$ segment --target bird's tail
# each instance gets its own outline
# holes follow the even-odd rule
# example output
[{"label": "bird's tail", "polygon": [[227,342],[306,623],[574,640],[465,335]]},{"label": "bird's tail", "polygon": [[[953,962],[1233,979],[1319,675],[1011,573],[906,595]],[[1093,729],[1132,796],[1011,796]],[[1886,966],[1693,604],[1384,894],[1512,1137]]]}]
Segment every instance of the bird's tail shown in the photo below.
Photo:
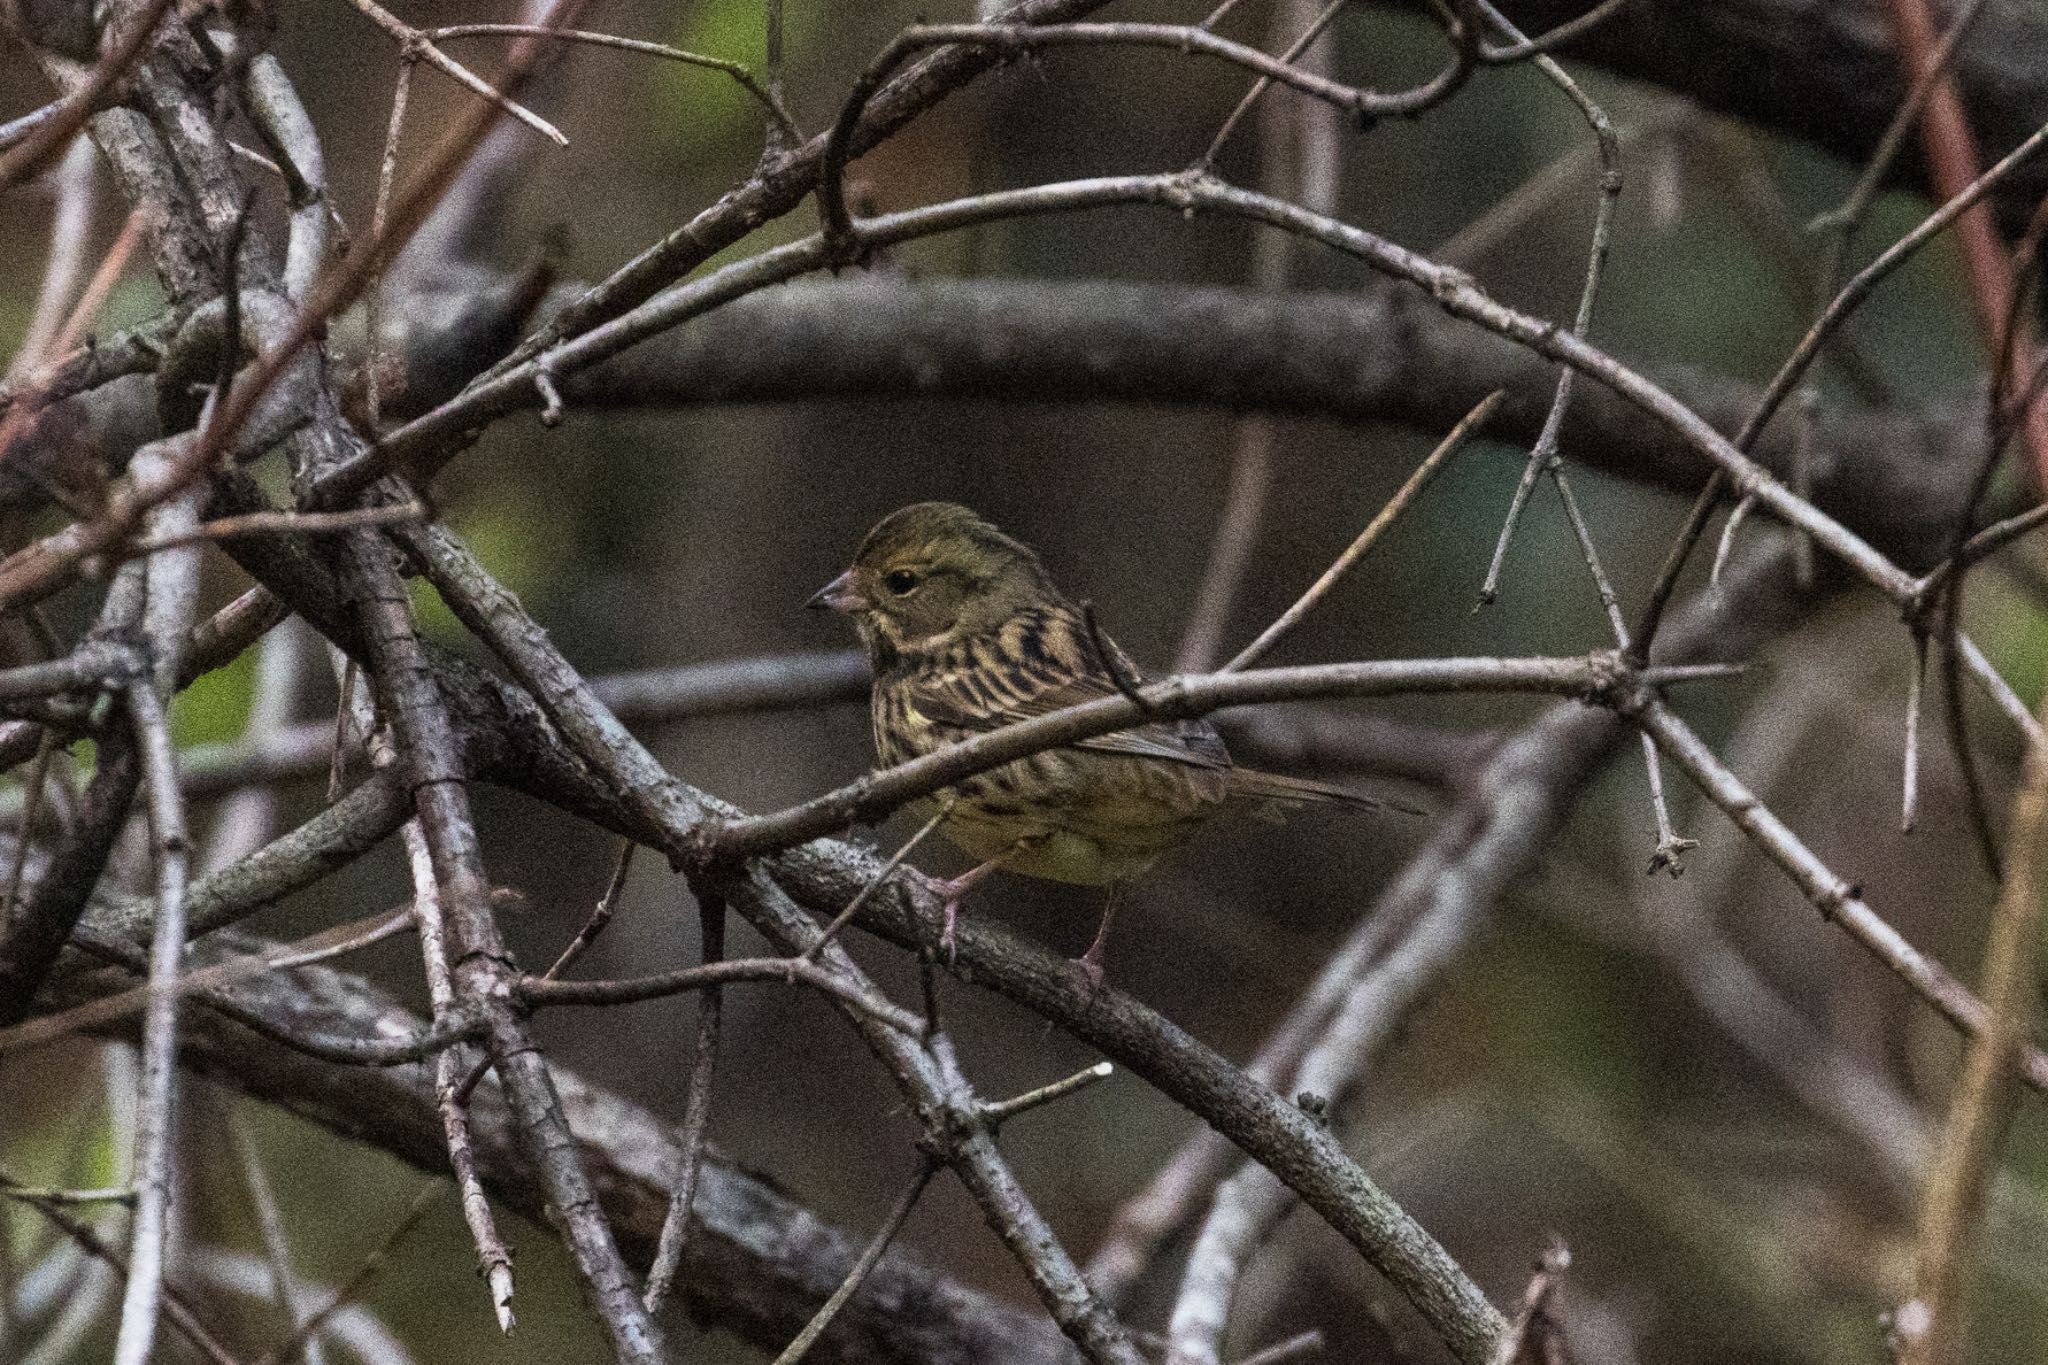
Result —
[{"label": "bird's tail", "polygon": [[1280,804],[1283,808],[1306,803],[1333,803],[1360,810],[1391,812],[1420,816],[1425,812],[1409,806],[1315,781],[1234,766],[1230,772],[1229,789],[1231,796]]}]

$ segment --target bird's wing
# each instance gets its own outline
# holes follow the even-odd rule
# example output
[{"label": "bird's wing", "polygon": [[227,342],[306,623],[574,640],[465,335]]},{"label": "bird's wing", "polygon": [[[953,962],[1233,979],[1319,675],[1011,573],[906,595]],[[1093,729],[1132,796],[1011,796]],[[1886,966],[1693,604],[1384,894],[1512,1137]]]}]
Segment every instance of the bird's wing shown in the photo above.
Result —
[{"label": "bird's wing", "polygon": [[[960,668],[926,669],[905,680],[905,700],[927,720],[941,727],[969,733],[989,731],[1119,693],[1116,686],[1094,657],[1094,651],[1076,622],[1055,618],[1032,636],[1033,648],[1017,648],[1017,641],[1001,636],[970,648],[971,661]],[[1232,761],[1214,729],[1202,720],[1149,723],[1075,742],[1075,748],[1171,761],[1205,769],[1228,770]],[[1140,681],[1138,672],[1112,643],[1117,659],[1131,681]]]}]

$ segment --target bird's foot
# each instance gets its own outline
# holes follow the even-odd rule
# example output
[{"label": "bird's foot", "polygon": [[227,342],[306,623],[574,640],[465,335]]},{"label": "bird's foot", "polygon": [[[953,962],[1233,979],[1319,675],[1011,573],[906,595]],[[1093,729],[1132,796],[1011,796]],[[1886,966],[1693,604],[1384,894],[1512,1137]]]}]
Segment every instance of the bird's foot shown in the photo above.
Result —
[{"label": "bird's foot", "polygon": [[960,907],[968,891],[998,866],[996,860],[990,860],[952,879],[935,881],[932,888],[943,897],[942,910],[943,921],[938,945],[950,966],[957,958],[957,927]]},{"label": "bird's foot", "polygon": [[949,967],[957,960],[957,938],[956,934],[960,897],[956,894],[949,895],[942,907],[943,923],[938,945]]},{"label": "bird's foot", "polygon": [[1099,941],[1080,957],[1068,959],[1068,963],[1086,980],[1088,992],[1091,997],[1100,992],[1106,982]]},{"label": "bird's foot", "polygon": [[1111,887],[1095,934],[1087,950],[1078,958],[1070,960],[1087,979],[1091,996],[1101,990],[1104,980],[1103,956],[1117,910],[1123,897],[1124,888],[1121,883]]}]

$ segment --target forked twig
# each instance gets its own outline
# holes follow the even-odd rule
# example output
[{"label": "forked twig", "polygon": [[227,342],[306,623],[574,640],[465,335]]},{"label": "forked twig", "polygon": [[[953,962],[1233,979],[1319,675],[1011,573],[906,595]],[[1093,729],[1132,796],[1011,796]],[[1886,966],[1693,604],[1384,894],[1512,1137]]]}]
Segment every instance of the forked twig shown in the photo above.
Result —
[{"label": "forked twig", "polygon": [[429,34],[408,24],[372,0],[349,0],[353,5],[398,44],[404,64],[423,61],[499,108],[558,146],[567,147],[568,139],[558,128],[516,100],[506,95],[442,51]]},{"label": "forked twig", "polygon": [[[793,147],[803,140],[775,87],[780,71],[774,67],[769,85],[763,86],[744,65],[659,43],[584,30],[551,29],[529,24],[499,23],[472,23],[423,30],[421,36],[430,42],[487,37],[530,37],[548,41],[572,42],[641,54],[727,74],[768,112],[774,129]],[[779,0],[773,0],[770,13],[779,15]]]}]

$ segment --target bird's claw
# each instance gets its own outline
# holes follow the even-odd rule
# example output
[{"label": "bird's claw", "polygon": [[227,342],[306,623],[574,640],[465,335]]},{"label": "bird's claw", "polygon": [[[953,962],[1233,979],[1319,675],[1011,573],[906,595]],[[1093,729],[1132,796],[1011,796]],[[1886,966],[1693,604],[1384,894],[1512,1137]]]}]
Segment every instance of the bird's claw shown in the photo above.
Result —
[{"label": "bird's claw", "polygon": [[1091,997],[1100,992],[1104,985],[1105,975],[1097,945],[1079,957],[1069,959],[1070,965],[1079,971],[1088,983],[1088,991]]}]

